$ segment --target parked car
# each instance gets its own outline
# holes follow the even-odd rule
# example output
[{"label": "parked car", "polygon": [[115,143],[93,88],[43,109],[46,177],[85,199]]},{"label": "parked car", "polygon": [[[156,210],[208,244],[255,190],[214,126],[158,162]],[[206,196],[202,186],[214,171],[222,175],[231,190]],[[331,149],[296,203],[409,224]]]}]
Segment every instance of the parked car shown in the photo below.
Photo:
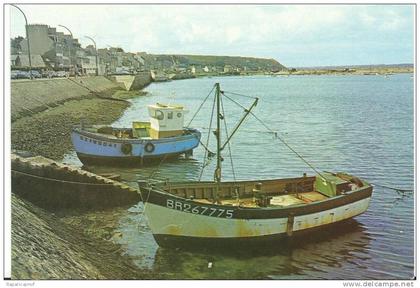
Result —
[{"label": "parked car", "polygon": [[30,70],[32,71],[28,72],[29,73],[32,75],[32,78],[42,78],[42,75],[39,71],[35,70]]},{"label": "parked car", "polygon": [[11,73],[11,79],[18,79],[18,76],[19,72],[22,72],[18,70],[12,70]]},{"label": "parked car", "polygon": [[17,79],[29,79],[31,78],[29,72],[27,71],[18,71],[17,76],[16,80]]},{"label": "parked car", "polygon": [[68,77],[68,72],[64,71],[56,71],[55,73],[55,77]]}]

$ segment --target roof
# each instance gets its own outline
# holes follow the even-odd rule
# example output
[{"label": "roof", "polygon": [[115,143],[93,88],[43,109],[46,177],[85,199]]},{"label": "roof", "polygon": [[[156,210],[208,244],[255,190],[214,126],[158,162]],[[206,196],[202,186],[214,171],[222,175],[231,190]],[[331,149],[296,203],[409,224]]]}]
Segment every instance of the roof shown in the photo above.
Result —
[{"label": "roof", "polygon": [[171,110],[182,110],[184,107],[180,105],[168,104],[157,103],[154,105],[149,105],[147,106],[153,109]]}]

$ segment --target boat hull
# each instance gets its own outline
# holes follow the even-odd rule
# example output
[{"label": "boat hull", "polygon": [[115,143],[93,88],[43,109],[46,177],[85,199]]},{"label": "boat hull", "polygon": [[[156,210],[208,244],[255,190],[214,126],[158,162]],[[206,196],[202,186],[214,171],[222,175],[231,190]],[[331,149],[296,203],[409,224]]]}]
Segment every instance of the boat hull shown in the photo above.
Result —
[{"label": "boat hull", "polygon": [[200,132],[194,129],[185,130],[184,134],[179,136],[157,139],[121,139],[103,134],[89,132],[79,128],[75,128],[72,132],[71,138],[78,157],[84,165],[92,165],[139,166],[147,164],[152,164],[163,159],[171,159],[175,158],[181,154],[191,154],[193,149],[198,146],[201,136]]},{"label": "boat hull", "polygon": [[365,186],[360,189],[322,201],[304,205],[276,208],[269,207],[263,208],[250,208],[222,205],[204,204],[156,190],[141,189],[142,199],[146,203],[144,210],[156,242],[163,247],[192,247],[205,245],[205,247],[245,246],[262,244],[298,236],[310,231],[319,229],[354,217],[366,211],[369,204],[372,192],[372,186]]}]

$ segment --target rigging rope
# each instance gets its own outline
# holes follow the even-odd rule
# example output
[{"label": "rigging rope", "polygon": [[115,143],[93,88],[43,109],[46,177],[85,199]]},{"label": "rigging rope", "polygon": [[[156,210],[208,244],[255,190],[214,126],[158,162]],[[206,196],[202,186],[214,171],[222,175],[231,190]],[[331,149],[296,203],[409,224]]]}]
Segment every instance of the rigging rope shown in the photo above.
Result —
[{"label": "rigging rope", "polygon": [[414,189],[402,189],[389,186],[377,184],[375,183],[371,183],[372,185],[388,189],[393,190],[399,192],[403,194],[407,192],[414,192]]},{"label": "rigging rope", "polygon": [[224,92],[221,94],[226,93],[239,96],[248,98],[253,99],[257,98],[252,96],[251,96],[238,93],[235,92],[223,91]]},{"label": "rigging rope", "polygon": [[[209,141],[210,137],[212,124],[214,112],[216,101],[216,97],[214,97],[212,109],[209,126],[208,131],[207,142],[205,147],[207,147],[209,145]],[[206,166],[205,160],[206,162],[206,158],[209,158],[209,151],[207,148],[206,151],[204,154],[203,163],[199,178],[199,181],[201,181],[204,169],[208,164]],[[213,92],[214,88],[214,86],[212,90]],[[211,153],[213,153],[212,151]]]},{"label": "rigging rope", "polygon": [[[307,165],[316,173],[323,179],[325,180],[325,177],[311,164],[305,159],[286,142],[285,140],[278,136],[278,134],[268,126],[258,117],[251,111],[249,113],[258,121],[269,131],[274,134],[275,138],[279,140],[288,148],[294,153]],[[228,96],[224,94],[225,97],[230,100],[241,108],[246,109],[246,108],[235,100]],[[233,93],[231,92],[226,92],[231,94]]]},{"label": "rigging rope", "polygon": [[192,122],[203,106],[215,88],[215,86],[213,86],[213,87],[209,93],[200,105],[198,109],[195,113],[186,127],[188,128]]},{"label": "rigging rope", "polygon": [[163,163],[166,159],[168,155],[169,154],[165,154],[164,157],[163,156],[157,167],[153,170],[152,171],[149,175],[150,176],[146,179],[150,179],[155,176],[153,175],[160,170],[160,168]]},{"label": "rigging rope", "polygon": [[[230,141],[228,141],[229,158],[230,158],[231,165],[234,181],[236,185],[236,176],[234,168],[233,159],[231,151]],[[223,101],[223,97],[220,98],[220,99],[223,116],[224,125],[226,133],[226,135],[230,135],[229,134],[227,126],[225,114],[224,109]]]},{"label": "rigging rope", "polygon": [[[236,186],[236,175],[234,167],[233,158],[231,148],[230,141],[227,142],[228,147],[230,162],[232,170],[233,177],[234,183],[234,192],[237,200],[238,208],[240,205],[240,198],[238,190]],[[220,97],[221,106],[223,115],[223,119],[226,133],[226,135],[230,135],[229,134],[227,126],[225,114],[223,101],[223,97]]]}]

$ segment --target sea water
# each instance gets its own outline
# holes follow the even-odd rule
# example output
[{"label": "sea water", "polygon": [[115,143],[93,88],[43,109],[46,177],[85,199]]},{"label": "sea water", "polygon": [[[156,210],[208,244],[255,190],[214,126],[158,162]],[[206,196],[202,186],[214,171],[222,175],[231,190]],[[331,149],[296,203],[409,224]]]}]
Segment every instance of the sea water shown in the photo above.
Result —
[{"label": "sea water", "polygon": [[[258,105],[252,110],[259,120],[249,115],[224,151],[223,179],[230,180],[261,179],[293,177],[316,173],[280,141],[274,137],[274,132],[319,171],[345,171],[375,184],[409,190],[414,188],[414,84],[410,74],[397,74],[385,77],[380,75],[276,76],[247,76],[200,78],[152,84],[145,89],[150,94],[130,100],[132,104],[112,126],[130,127],[132,121],[148,119],[146,105],[155,103],[180,104],[190,111],[186,118],[187,125],[217,81],[227,97],[223,97],[223,107],[226,124],[222,122],[222,134],[229,134],[244,114],[244,109],[251,105],[255,99],[241,95],[259,97]],[[159,248],[155,242],[142,211],[141,203],[119,213],[115,220],[119,238],[112,240],[122,245],[124,254],[129,255],[140,268],[154,271],[156,278],[171,279],[411,279],[414,275],[414,193],[402,193],[376,185],[368,211],[335,229],[323,232],[290,245],[279,244],[262,250],[213,253],[204,251],[192,252]],[[212,180],[215,161],[206,159],[201,145],[189,159],[161,163],[155,166],[139,168],[90,167],[95,173],[116,172],[130,185],[136,186],[136,181],[141,178],[154,177],[167,178],[173,181],[194,180]],[[209,118],[212,113],[213,99],[211,94],[189,126],[202,131],[202,140],[214,152],[215,140],[213,133],[215,122],[210,125]],[[80,164],[74,152],[66,156],[67,163]]]}]

